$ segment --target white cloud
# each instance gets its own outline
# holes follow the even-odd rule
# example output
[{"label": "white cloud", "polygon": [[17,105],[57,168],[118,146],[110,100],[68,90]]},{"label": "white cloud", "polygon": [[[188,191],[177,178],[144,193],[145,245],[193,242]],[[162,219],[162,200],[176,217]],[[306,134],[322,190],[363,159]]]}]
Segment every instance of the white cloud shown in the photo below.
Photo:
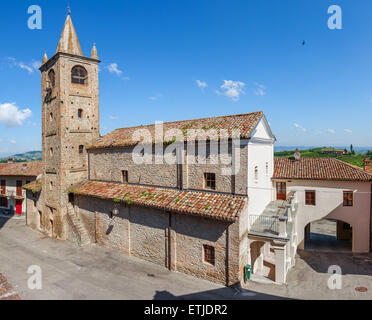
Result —
[{"label": "white cloud", "polygon": [[118,117],[113,116],[109,116],[109,119],[115,121],[113,120],[118,120]]},{"label": "white cloud", "polygon": [[329,129],[326,131],[330,134],[335,134],[335,130],[333,129]]},{"label": "white cloud", "polygon": [[307,132],[307,129],[300,125],[301,124],[295,123],[294,122],[294,126],[298,131]]},{"label": "white cloud", "polygon": [[149,99],[149,100],[154,101],[155,101],[159,100],[162,96],[162,94],[158,93],[160,94],[158,94],[154,96],[150,96]]},{"label": "white cloud", "polygon": [[36,60],[31,60],[33,61],[29,64],[27,64],[23,62],[18,62],[14,57],[10,57],[9,56],[8,61],[11,66],[15,66],[27,71],[30,74],[39,69],[41,65],[41,62]]},{"label": "white cloud", "polygon": [[207,83],[200,80],[196,80],[196,82],[199,88],[203,90],[204,89],[209,86],[208,85]]},{"label": "white cloud", "polygon": [[345,129],[343,130],[347,133],[351,133],[354,132],[350,129]]},{"label": "white cloud", "polygon": [[110,73],[113,73],[119,76],[122,75],[123,72],[120,70],[117,63],[111,63],[107,68]]},{"label": "white cloud", "polygon": [[33,60],[31,64],[32,67],[36,70],[38,70],[41,66],[42,65],[41,61],[39,61]]},{"label": "white cloud", "polygon": [[255,82],[256,87],[257,87],[255,91],[255,95],[262,96],[263,96],[267,93],[265,91],[266,87],[263,85],[256,83]]},{"label": "white cloud", "polygon": [[11,144],[16,144],[17,143],[15,139],[14,141],[13,139],[9,141]]},{"label": "white cloud", "polygon": [[21,110],[20,109],[15,103],[3,103],[5,104],[0,104],[0,123],[4,125],[9,128],[12,127],[18,126],[22,126],[25,120],[31,116],[33,112],[29,109],[25,109]]},{"label": "white cloud", "polygon": [[244,91],[245,83],[239,81],[225,80],[224,79],[224,83],[221,87],[222,90],[224,90],[224,95],[230,98],[235,102],[239,100],[240,96],[241,95],[246,93]]}]

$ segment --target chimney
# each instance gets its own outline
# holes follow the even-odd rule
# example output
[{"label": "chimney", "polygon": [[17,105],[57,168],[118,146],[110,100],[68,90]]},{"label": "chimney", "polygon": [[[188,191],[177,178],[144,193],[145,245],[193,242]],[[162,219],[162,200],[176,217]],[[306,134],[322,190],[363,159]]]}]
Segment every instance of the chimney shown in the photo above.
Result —
[{"label": "chimney", "polygon": [[370,158],[366,157],[368,158],[365,158],[364,163],[364,171],[369,172],[370,174],[371,170],[371,162]]},{"label": "chimney", "polygon": [[295,151],[294,156],[295,161],[300,161],[301,157],[301,155],[299,150],[298,147]]},{"label": "chimney", "polygon": [[8,163],[13,163],[13,158],[8,158]]}]

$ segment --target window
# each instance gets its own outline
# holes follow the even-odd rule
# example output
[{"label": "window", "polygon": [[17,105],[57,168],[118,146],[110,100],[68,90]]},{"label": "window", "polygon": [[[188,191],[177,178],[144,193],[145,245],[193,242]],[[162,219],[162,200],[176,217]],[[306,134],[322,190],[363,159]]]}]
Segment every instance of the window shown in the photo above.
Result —
[{"label": "window", "polygon": [[128,183],[129,179],[128,172],[129,171],[126,170],[122,171],[122,182],[124,183]]},{"label": "window", "polygon": [[311,205],[315,206],[316,204],[316,195],[315,191],[306,191],[305,204],[307,205]]},{"label": "window", "polygon": [[50,113],[50,121],[53,121],[53,113]]},{"label": "window", "polygon": [[78,109],[78,118],[82,118],[83,114],[83,110],[82,109]]},{"label": "window", "polygon": [[22,188],[23,184],[21,180],[17,180],[16,183],[16,195],[18,196],[22,196]]},{"label": "window", "polygon": [[53,148],[50,148],[50,156],[53,157]]},{"label": "window", "polygon": [[48,76],[51,87],[54,87],[55,85],[55,74],[54,70],[50,70],[48,74]]},{"label": "window", "polygon": [[215,248],[211,246],[205,245],[204,246],[204,262],[208,263],[214,266],[215,264]]},{"label": "window", "polygon": [[87,72],[83,67],[79,66],[75,66],[72,70],[71,74],[72,76],[72,83],[79,84],[87,84],[88,80],[88,77]]},{"label": "window", "polygon": [[207,188],[215,190],[216,188],[216,177],[214,173],[205,173],[204,177],[205,179],[205,188]]},{"label": "window", "polygon": [[79,154],[83,154],[84,150],[84,146],[82,145],[80,145],[79,148]]},{"label": "window", "polygon": [[3,197],[1,198],[0,199],[0,207],[7,208],[8,208],[8,202],[7,198]]},{"label": "window", "polygon": [[5,195],[6,193],[6,180],[1,180],[1,194]]},{"label": "window", "polygon": [[266,162],[266,175],[268,178],[269,174],[269,164],[270,163]]},{"label": "window", "polygon": [[344,191],[343,196],[343,206],[346,207],[352,207],[353,205],[353,192],[349,191]]},{"label": "window", "polygon": [[257,165],[254,169],[254,177],[256,184],[258,182],[259,176],[258,170],[258,166]]}]

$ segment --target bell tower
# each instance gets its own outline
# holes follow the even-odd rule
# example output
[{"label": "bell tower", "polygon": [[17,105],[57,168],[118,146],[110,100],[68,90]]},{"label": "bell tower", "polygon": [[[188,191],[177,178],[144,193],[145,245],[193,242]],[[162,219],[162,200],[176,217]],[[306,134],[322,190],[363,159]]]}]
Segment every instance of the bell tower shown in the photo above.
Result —
[{"label": "bell tower", "polygon": [[83,55],[77,35],[69,12],[55,54],[50,60],[45,52],[41,68],[42,108],[42,149],[43,163],[42,196],[43,204],[42,223],[43,227],[51,236],[63,239],[67,239],[66,216],[69,199],[68,190],[71,186],[88,178],[88,161],[86,147],[99,137],[99,79],[98,66],[100,62],[97,55],[97,50],[94,44],[90,58]]}]

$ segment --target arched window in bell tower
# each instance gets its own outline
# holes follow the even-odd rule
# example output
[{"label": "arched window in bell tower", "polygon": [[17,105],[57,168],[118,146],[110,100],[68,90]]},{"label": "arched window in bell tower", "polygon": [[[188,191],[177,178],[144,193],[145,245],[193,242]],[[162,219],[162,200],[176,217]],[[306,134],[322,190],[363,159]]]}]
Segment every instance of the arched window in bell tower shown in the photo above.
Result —
[{"label": "arched window in bell tower", "polygon": [[71,75],[72,78],[71,79],[72,83],[77,84],[87,84],[88,82],[88,74],[85,68],[84,68],[80,66],[76,66],[72,68]]},{"label": "arched window in bell tower", "polygon": [[54,87],[55,85],[55,72],[53,69],[49,71],[48,76],[51,87]]}]

